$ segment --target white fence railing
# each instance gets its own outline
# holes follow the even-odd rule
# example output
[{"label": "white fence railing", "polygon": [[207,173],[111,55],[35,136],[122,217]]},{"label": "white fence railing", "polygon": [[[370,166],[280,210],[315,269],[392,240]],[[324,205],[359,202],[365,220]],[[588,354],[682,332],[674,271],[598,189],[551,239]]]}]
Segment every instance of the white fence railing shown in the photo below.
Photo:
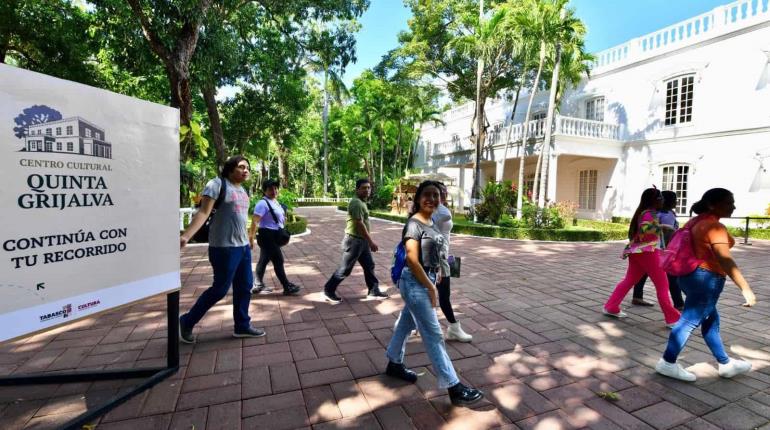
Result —
[{"label": "white fence railing", "polygon": [[180,231],[184,230],[185,226],[191,222],[194,211],[194,208],[180,208],[179,213],[179,227]]},{"label": "white fence railing", "polygon": [[770,19],[770,2],[766,0],[739,0],[728,4],[716,7],[710,11],[645,35],[632,39],[620,45],[595,53],[596,60],[593,65],[592,73],[597,74],[628,64],[668,52],[747,27]]},{"label": "white fence railing", "polygon": [[322,197],[318,198],[314,197],[310,198],[306,197],[301,197],[297,199],[297,203],[348,203],[350,200],[350,198],[328,197]]},{"label": "white fence railing", "polygon": [[[620,140],[620,125],[578,118],[555,115],[553,129],[556,136],[569,136],[598,139]],[[492,147],[505,143],[521,141],[524,136],[524,123],[517,123],[509,126],[504,126],[497,124],[490,128],[486,141],[486,147]],[[470,136],[465,136],[461,138],[454,136],[452,140],[429,144],[426,149],[428,153],[427,157],[437,157],[458,152],[474,150],[474,142]],[[527,128],[527,138],[543,139],[545,134],[545,119],[529,121]]]}]

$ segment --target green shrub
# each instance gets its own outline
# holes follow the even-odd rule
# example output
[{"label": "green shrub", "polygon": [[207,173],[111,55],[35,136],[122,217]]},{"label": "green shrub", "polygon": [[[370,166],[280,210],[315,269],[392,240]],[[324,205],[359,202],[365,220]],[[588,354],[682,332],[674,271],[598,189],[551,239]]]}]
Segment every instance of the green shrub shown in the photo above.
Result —
[{"label": "green shrub", "polygon": [[[511,223],[514,227],[506,227],[474,223],[464,220],[460,217],[454,222],[453,233],[464,234],[486,237],[558,241],[593,241],[626,240],[626,228],[621,230],[609,228],[605,231],[580,227],[576,228],[562,228],[536,229],[516,226],[522,223],[508,215],[501,218],[501,222]],[[371,211],[370,216],[378,218],[403,223],[407,220],[407,216],[378,211]],[[340,210],[347,210],[340,206]]]},{"label": "green shrub", "polygon": [[281,190],[278,196],[278,200],[281,204],[286,206],[290,210],[294,209],[297,205],[298,194],[288,190]]},{"label": "green shrub", "polygon": [[518,220],[509,214],[504,214],[498,223],[498,226],[508,228],[514,228],[525,227],[524,223]]},{"label": "green shrub", "polygon": [[289,232],[293,235],[299,234],[305,232],[307,228],[307,219],[293,214],[289,214],[289,217],[285,227]]},{"label": "green shrub", "polygon": [[538,208],[534,205],[528,202],[522,207],[522,218],[528,227],[538,229],[559,229],[563,228],[565,224],[564,220],[560,215],[558,209],[554,207]]},{"label": "green shrub", "polygon": [[389,209],[392,202],[396,184],[399,178],[389,180],[386,182],[377,186],[372,195],[368,206],[371,209]]},{"label": "green shrub", "polygon": [[502,216],[509,213],[515,206],[517,195],[515,188],[510,180],[500,182],[488,182],[482,191],[483,201],[475,206],[477,219],[481,222],[485,222],[491,224],[497,224]]},{"label": "green shrub", "polygon": [[631,218],[627,217],[613,216],[611,217],[611,221],[612,223],[621,224],[626,224],[626,225],[630,224],[631,220]]}]

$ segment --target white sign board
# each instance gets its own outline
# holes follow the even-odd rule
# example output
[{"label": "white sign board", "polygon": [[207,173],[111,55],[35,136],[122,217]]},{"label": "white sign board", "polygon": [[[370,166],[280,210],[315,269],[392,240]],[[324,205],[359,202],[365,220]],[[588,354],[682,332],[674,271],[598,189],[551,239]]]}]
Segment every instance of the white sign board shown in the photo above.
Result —
[{"label": "white sign board", "polygon": [[4,341],[161,293],[178,289],[180,284],[178,232],[179,182],[179,115],[176,109],[0,64],[0,276],[0,341]]}]

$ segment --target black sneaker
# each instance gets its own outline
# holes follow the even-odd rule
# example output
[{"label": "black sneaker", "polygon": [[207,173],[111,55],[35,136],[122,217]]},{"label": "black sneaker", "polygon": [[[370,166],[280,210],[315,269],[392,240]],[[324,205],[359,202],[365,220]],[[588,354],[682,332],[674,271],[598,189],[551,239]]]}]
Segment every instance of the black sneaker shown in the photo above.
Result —
[{"label": "black sneaker", "polygon": [[265,293],[265,294],[273,292],[273,291],[272,287],[268,287],[263,283],[259,281],[256,281],[253,286],[251,290],[251,294],[256,294]]},{"label": "black sneaker", "polygon": [[288,285],[284,287],[283,294],[283,295],[288,296],[294,296],[298,295],[301,289],[302,288],[292,283],[288,283]]},{"label": "black sneaker", "polygon": [[333,292],[329,293],[330,292],[324,292],[324,299],[329,302],[333,304],[338,304],[342,302],[344,300],[337,295]]},{"label": "black sneaker", "polygon": [[192,332],[192,328],[185,327],[180,317],[179,324],[179,338],[181,342],[189,344],[195,344],[195,338]]},{"label": "black sneaker", "polygon": [[264,330],[255,328],[250,326],[246,330],[234,331],[233,336],[237,338],[253,338],[262,337],[266,334]]},{"label": "black sneaker", "polygon": [[378,288],[374,288],[368,292],[367,297],[370,298],[388,298],[389,296]]},{"label": "black sneaker", "polygon": [[406,368],[404,364],[400,364],[389,361],[386,370],[386,375],[399,379],[412,383],[416,382],[418,378],[418,375],[410,369]]},{"label": "black sneaker", "polygon": [[447,389],[452,404],[457,405],[469,405],[477,402],[483,398],[484,396],[483,392],[477,389],[464,386],[461,382]]}]

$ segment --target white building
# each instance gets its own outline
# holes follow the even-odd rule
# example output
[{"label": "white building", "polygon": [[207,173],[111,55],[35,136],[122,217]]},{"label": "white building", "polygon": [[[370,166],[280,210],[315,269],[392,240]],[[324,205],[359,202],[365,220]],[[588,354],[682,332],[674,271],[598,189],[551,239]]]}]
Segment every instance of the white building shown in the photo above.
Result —
[{"label": "white building", "polygon": [[112,158],[112,145],[106,141],[104,130],[80,117],[73,117],[60,120],[31,125],[27,129],[25,140],[25,151],[65,153],[95,156],[103,158]]},{"label": "white building", "polygon": [[[652,186],[676,191],[681,202],[676,212],[683,213],[709,188],[724,187],[734,191],[738,217],[763,212],[770,202],[770,94],[770,2],[766,0],[739,0],[596,54],[597,60],[590,77],[564,95],[555,123],[547,196],[550,201],[572,201],[579,204],[579,217],[607,219],[614,215],[628,216],[636,209],[642,189]],[[415,167],[428,171],[439,171],[455,177],[463,192],[456,199],[461,207],[468,204],[472,185],[474,146],[469,137],[475,105],[471,102],[443,114],[444,126],[424,125],[416,153]],[[482,163],[482,181],[508,179],[517,183],[521,137],[528,96],[523,90],[511,125],[512,102],[491,99],[486,106],[489,127]],[[525,160],[525,186],[530,186],[542,140],[548,92],[537,93],[533,109]],[[513,143],[505,145],[509,132]]]}]

